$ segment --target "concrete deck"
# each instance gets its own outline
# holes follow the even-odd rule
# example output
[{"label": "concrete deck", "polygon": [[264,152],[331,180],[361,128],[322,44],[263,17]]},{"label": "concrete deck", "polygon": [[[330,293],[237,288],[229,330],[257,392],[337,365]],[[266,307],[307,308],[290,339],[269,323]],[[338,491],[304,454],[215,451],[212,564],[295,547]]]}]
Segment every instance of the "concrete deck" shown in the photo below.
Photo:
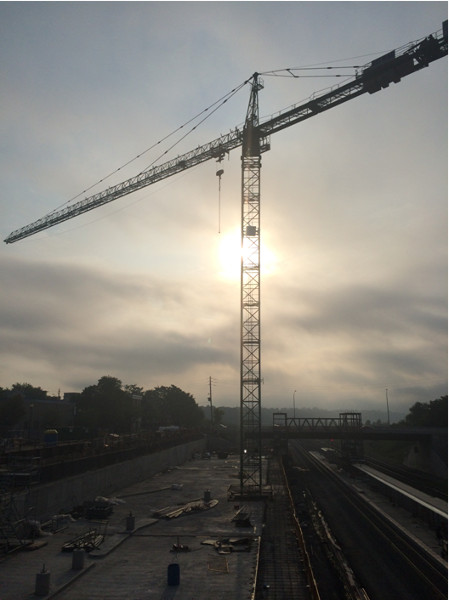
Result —
[{"label": "concrete deck", "polygon": [[[105,540],[98,550],[86,555],[82,569],[73,570],[73,554],[61,551],[63,544],[94,526],[102,532],[105,524],[82,519],[68,523],[65,529],[42,539],[48,544],[34,551],[23,550],[7,556],[0,564],[0,599],[5,600],[30,600],[36,598],[36,578],[44,566],[50,574],[50,593],[42,597],[64,600],[143,600],[160,599],[199,600],[249,600],[254,590],[260,537],[262,530],[264,503],[260,501],[228,502],[227,493],[229,486],[238,484],[238,456],[222,460],[214,457],[209,460],[197,459],[121,490],[116,495],[122,502],[114,506],[114,511],[107,523]],[[210,491],[211,498],[218,500],[218,504],[209,510],[169,519],[153,517],[155,510],[203,498],[206,490]],[[220,554],[214,546],[202,543],[226,538],[248,538],[252,540],[250,550]],[[237,510],[237,504],[246,506],[251,512],[251,526],[237,527],[232,520]],[[174,579],[167,577],[170,564],[179,564],[179,585],[171,585]],[[131,512],[135,518],[135,528],[132,533],[126,531],[127,518]],[[171,551],[174,544],[188,545],[189,550],[176,553]]]}]

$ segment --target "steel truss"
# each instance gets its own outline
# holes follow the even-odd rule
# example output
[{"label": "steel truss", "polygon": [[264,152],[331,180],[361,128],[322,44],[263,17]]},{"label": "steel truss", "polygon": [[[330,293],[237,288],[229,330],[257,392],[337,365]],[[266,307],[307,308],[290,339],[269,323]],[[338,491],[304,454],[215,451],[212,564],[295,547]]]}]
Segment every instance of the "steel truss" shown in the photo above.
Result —
[{"label": "steel truss", "polygon": [[244,129],[242,155],[242,206],[241,229],[241,372],[240,425],[241,446],[240,451],[240,494],[245,495],[260,495],[262,490],[261,421],[261,353],[260,326],[260,194],[261,146],[260,134],[258,130],[258,92],[263,86],[257,73],[253,75],[252,90]]},{"label": "steel truss", "polygon": [[241,270],[241,421],[240,425],[241,439],[241,472],[240,476],[241,493],[260,494],[262,482],[261,435],[261,364],[260,319],[260,168],[261,164],[260,157],[243,157],[242,176],[242,247]]}]

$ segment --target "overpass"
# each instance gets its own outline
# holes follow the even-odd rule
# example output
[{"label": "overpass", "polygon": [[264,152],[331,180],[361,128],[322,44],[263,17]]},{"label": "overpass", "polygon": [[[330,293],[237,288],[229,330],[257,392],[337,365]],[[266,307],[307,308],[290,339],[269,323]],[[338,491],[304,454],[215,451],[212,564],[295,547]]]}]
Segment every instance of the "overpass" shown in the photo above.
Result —
[{"label": "overpass", "polygon": [[345,412],[334,418],[305,418],[289,417],[286,412],[273,414],[273,425],[262,428],[261,436],[264,438],[313,439],[371,440],[396,440],[418,442],[430,442],[434,435],[447,435],[447,428],[402,427],[397,425],[381,426],[363,426],[360,412]]},{"label": "overpass", "polygon": [[340,440],[340,446],[339,451],[342,457],[351,461],[363,459],[364,453],[364,441],[369,440],[373,441],[392,440],[412,443],[414,449],[412,462],[419,460],[428,463],[432,462],[432,455],[441,453],[441,448],[447,448],[447,428],[405,427],[397,425],[369,426],[363,426],[361,412],[344,412],[333,418],[303,418],[289,417],[286,412],[273,413],[273,421],[272,426],[261,427],[261,437],[266,440],[272,440],[275,446],[286,448],[287,441],[292,439],[305,440]]}]

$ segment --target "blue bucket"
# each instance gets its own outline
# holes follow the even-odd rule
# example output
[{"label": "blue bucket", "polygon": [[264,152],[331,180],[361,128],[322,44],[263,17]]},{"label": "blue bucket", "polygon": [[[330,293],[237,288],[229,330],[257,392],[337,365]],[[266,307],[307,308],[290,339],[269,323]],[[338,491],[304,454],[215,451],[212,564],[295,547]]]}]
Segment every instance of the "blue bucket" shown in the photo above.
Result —
[{"label": "blue bucket", "polygon": [[170,586],[176,586],[180,584],[180,569],[179,564],[175,563],[173,563],[168,565],[167,576],[167,584]]}]

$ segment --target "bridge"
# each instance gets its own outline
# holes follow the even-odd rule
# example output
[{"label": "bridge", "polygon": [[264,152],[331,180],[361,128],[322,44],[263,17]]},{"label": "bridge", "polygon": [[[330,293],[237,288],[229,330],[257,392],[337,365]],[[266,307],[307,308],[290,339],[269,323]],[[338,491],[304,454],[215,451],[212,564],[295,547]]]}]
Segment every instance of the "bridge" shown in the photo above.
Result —
[{"label": "bridge", "polygon": [[273,425],[269,427],[263,427],[261,434],[263,438],[316,439],[368,440],[393,440],[430,442],[434,435],[447,435],[447,429],[439,428],[405,427],[396,425],[372,426],[363,426],[361,412],[345,412],[334,418],[306,418],[288,417],[286,412],[273,413]]},{"label": "bridge", "polygon": [[272,426],[266,426],[261,428],[261,437],[266,440],[271,440],[277,446],[286,448],[288,440],[298,439],[303,440],[340,440],[339,451],[342,457],[352,460],[360,460],[364,455],[364,441],[372,440],[376,441],[391,440],[411,442],[414,448],[414,461],[418,460],[431,461],[431,455],[434,450],[440,455],[442,447],[447,449],[447,428],[425,427],[406,427],[398,425],[366,426],[362,425],[362,417],[360,412],[344,412],[333,418],[303,418],[289,417],[286,412],[273,413],[273,421]]}]

